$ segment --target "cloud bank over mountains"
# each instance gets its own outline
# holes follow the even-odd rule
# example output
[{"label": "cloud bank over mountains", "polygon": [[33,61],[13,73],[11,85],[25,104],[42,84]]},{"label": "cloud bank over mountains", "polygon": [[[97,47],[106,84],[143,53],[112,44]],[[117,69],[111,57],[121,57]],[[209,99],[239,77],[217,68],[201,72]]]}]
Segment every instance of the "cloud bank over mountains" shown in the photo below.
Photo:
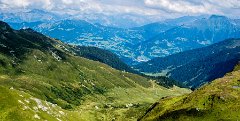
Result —
[{"label": "cloud bank over mountains", "polygon": [[82,12],[91,13],[117,14],[137,14],[149,16],[159,16],[157,15],[167,16],[170,12],[174,16],[181,15],[212,14],[217,14],[226,15],[234,17],[240,14],[240,0],[197,0],[199,1],[193,0],[10,0],[12,1],[6,0],[0,0],[0,6],[1,10],[24,9],[22,8],[29,9],[42,9],[50,11],[61,12],[66,12],[70,14],[77,14]]},{"label": "cloud bank over mountains", "polygon": [[[85,20],[92,23],[100,23],[104,25],[107,25],[126,28],[132,27],[139,26],[150,23],[167,19],[175,18],[183,16],[188,16],[209,15],[213,14],[222,15],[232,18],[238,18],[240,14],[240,0],[0,0],[0,13],[9,12],[18,14],[22,11],[29,11],[34,9],[38,9],[53,13],[60,15],[69,16],[74,19],[78,19]],[[27,18],[31,18],[31,14],[28,15]]]}]

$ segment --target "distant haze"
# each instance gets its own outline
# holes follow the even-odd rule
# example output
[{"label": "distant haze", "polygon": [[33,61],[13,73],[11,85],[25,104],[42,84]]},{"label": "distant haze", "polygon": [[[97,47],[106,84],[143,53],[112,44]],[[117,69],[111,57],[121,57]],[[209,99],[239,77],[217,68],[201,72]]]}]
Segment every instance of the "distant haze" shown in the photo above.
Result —
[{"label": "distant haze", "polygon": [[[60,14],[63,15],[73,15],[75,19],[82,19],[93,20],[100,23],[104,21],[104,25],[109,25],[113,24],[113,26],[132,27],[166,19],[189,15],[193,16],[204,15],[209,15],[213,14],[222,15],[232,18],[236,18],[240,13],[240,0],[0,0],[0,13],[5,12],[18,12],[24,10],[28,10],[37,9]],[[121,26],[121,22],[129,22],[128,25],[124,23]],[[99,22],[95,20],[100,19]],[[112,23],[113,20],[116,23]]]}]

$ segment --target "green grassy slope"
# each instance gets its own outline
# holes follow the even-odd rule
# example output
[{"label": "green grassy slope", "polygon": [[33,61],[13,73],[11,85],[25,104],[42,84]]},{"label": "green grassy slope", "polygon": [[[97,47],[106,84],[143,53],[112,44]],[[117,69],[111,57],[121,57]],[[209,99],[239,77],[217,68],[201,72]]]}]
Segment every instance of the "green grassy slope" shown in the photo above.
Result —
[{"label": "green grassy slope", "polygon": [[225,120],[240,120],[240,101],[239,103],[240,97],[240,69],[238,64],[233,72],[229,73],[224,77],[216,80],[211,83],[200,88],[190,94],[178,97],[161,99],[161,100],[153,105],[152,106],[141,119],[143,121],[152,121],[156,120],[171,121],[200,121],[204,120],[208,121]]},{"label": "green grassy slope", "polygon": [[0,22],[0,94],[0,120],[24,120],[58,120],[69,121],[84,120],[88,121],[95,120],[136,120],[150,104],[156,101],[159,97],[179,95],[190,92],[189,90],[176,87],[168,89],[158,85],[153,81],[138,75],[116,70],[109,66],[99,62],[86,59],[78,56],[71,47],[57,40],[49,38],[30,29],[17,31],[11,29],[8,25],[3,22]]}]

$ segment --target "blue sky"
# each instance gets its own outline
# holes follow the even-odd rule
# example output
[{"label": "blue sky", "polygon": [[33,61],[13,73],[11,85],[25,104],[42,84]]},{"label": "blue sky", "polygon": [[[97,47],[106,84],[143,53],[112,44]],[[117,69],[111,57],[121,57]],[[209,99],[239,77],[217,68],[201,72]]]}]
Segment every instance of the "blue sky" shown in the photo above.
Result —
[{"label": "blue sky", "polygon": [[73,14],[86,13],[99,13],[109,15],[126,14],[146,16],[153,16],[165,18],[169,18],[190,15],[213,14],[225,15],[225,16],[237,18],[240,14],[240,0],[0,0],[0,10],[3,11],[17,10],[25,8],[26,9],[41,9],[54,12],[63,13]]}]

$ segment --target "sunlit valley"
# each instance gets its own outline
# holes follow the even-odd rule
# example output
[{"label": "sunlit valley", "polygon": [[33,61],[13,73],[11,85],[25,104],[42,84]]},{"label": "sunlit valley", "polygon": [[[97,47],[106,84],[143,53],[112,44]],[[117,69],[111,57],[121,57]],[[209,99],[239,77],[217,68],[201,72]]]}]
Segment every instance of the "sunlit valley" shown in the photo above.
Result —
[{"label": "sunlit valley", "polygon": [[235,121],[240,120],[240,19],[240,2],[233,0],[226,1],[208,0],[193,1],[189,0],[144,0],[140,1],[114,0],[75,0],[59,0],[16,0],[10,1],[0,0],[0,121],[207,121],[226,120]]}]

